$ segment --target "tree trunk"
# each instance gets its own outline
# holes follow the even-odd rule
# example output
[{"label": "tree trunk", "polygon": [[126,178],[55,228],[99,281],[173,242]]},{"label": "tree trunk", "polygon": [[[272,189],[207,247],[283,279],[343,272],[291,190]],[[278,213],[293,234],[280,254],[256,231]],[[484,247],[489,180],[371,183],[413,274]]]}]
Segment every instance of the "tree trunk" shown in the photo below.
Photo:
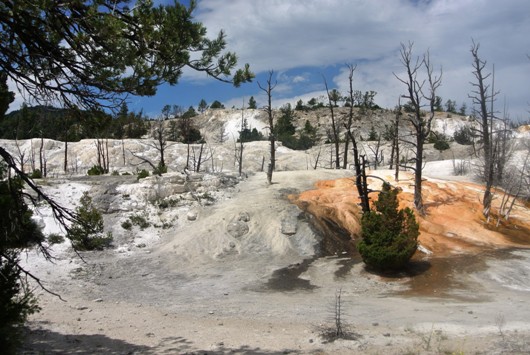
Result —
[{"label": "tree trunk", "polygon": [[417,134],[417,138],[416,142],[417,146],[416,149],[415,170],[415,174],[414,179],[415,177],[414,192],[414,204],[416,209],[420,215],[424,215],[425,212],[422,197],[422,177],[423,151],[424,147],[423,146],[424,138],[422,134]]}]

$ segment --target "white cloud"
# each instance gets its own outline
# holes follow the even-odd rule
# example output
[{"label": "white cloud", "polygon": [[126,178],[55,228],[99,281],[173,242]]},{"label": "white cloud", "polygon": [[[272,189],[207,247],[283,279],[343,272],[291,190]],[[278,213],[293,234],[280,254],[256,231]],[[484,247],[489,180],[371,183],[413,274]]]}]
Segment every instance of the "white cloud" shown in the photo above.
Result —
[{"label": "white cloud", "polygon": [[[480,55],[490,63],[495,63],[499,89],[503,91],[511,103],[510,108],[522,112],[526,111],[524,107],[530,99],[528,84],[530,62],[526,56],[530,51],[530,22],[528,16],[530,12],[530,3],[526,0],[435,0],[427,1],[387,0],[356,1],[348,0],[252,0],[201,0],[198,7],[197,20],[203,22],[212,36],[222,29],[227,32],[228,49],[236,52],[241,63],[249,63],[256,74],[273,69],[279,72],[287,72],[296,68],[320,68],[334,65],[339,67],[346,63],[358,63],[355,79],[356,89],[377,91],[376,102],[384,106],[393,107],[402,88],[392,73],[400,71],[399,46],[401,42],[414,41],[415,54],[422,55],[424,51],[430,50],[432,61],[437,66],[442,66],[444,73],[440,96],[460,102],[466,100],[470,87],[469,82],[472,78],[471,55],[469,51],[472,38],[481,43]],[[290,84],[296,84],[310,76],[306,75],[300,78],[295,76],[288,81],[282,81],[282,92],[288,92]],[[333,79],[338,87],[345,87],[346,76],[340,73]]]}]

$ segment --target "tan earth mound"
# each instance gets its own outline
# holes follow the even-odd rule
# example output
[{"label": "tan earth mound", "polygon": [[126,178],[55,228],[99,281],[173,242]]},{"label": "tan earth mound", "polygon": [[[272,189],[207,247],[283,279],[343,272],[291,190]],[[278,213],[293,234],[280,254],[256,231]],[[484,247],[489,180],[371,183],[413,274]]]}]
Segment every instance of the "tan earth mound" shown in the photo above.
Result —
[{"label": "tan earth mound", "polygon": [[[474,253],[489,248],[527,247],[530,245],[530,210],[521,203],[515,204],[508,221],[502,221],[497,228],[497,213],[502,195],[502,191],[498,191],[493,203],[492,217],[488,223],[482,215],[481,199],[484,187],[474,183],[428,179],[423,182],[423,194],[426,216],[415,215],[420,225],[420,251],[437,256],[445,256],[457,254]],[[315,189],[304,192],[297,196],[291,196],[292,201],[301,208],[315,216],[317,220],[332,222],[320,227],[325,229],[335,225],[348,232],[354,240],[359,239],[360,227],[360,214],[359,199],[353,178],[344,178],[336,180],[321,181],[315,184]],[[398,196],[402,207],[413,207],[413,177],[409,174],[401,173],[401,180],[395,183],[391,171],[377,171],[378,176],[403,190]],[[376,190],[380,188],[381,180],[369,178],[370,187]],[[377,198],[377,192],[370,195],[372,199]]]}]

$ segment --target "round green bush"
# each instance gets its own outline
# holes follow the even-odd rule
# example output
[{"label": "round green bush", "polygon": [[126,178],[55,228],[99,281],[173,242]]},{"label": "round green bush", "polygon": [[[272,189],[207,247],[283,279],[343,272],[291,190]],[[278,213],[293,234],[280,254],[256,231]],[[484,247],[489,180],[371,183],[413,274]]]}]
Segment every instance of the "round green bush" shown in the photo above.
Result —
[{"label": "round green bush", "polygon": [[413,211],[409,208],[399,209],[397,197],[398,189],[392,189],[388,183],[385,183],[382,190],[379,195],[378,200],[374,202],[375,209],[364,214],[361,221],[361,230],[362,238],[358,245],[358,249],[366,265],[377,270],[397,270],[402,268],[406,265],[417,249],[417,240],[419,233],[419,226],[415,218]]}]

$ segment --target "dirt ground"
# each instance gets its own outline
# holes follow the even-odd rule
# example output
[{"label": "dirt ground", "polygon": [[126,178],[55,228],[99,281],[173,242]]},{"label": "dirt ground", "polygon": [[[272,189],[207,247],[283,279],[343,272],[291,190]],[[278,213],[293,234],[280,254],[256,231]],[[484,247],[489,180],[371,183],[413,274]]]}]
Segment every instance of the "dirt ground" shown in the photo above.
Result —
[{"label": "dirt ground", "polygon": [[[341,254],[320,256],[321,236],[310,226],[311,217],[293,209],[288,197],[312,188],[317,181],[350,177],[347,171],[319,170],[275,173],[273,186],[267,186],[264,174],[256,174],[241,182],[233,193],[214,205],[199,208],[196,220],[184,222],[144,248],[132,248],[130,253],[119,253],[115,250],[82,254],[84,261],[67,248],[59,252],[53,265],[30,253],[27,258],[30,269],[43,279],[48,288],[61,295],[62,299],[38,290],[42,311],[31,317],[23,354],[285,354],[289,353],[316,354],[415,354],[419,353],[448,354],[521,354],[530,352],[530,249],[486,247],[472,253],[458,253],[448,257],[418,255],[407,271],[397,275],[379,275],[368,272],[358,257]],[[246,220],[247,232],[236,236],[227,232],[228,225],[241,223],[241,213],[248,215]],[[336,339],[331,335],[336,332],[338,314],[344,335]]]}]

